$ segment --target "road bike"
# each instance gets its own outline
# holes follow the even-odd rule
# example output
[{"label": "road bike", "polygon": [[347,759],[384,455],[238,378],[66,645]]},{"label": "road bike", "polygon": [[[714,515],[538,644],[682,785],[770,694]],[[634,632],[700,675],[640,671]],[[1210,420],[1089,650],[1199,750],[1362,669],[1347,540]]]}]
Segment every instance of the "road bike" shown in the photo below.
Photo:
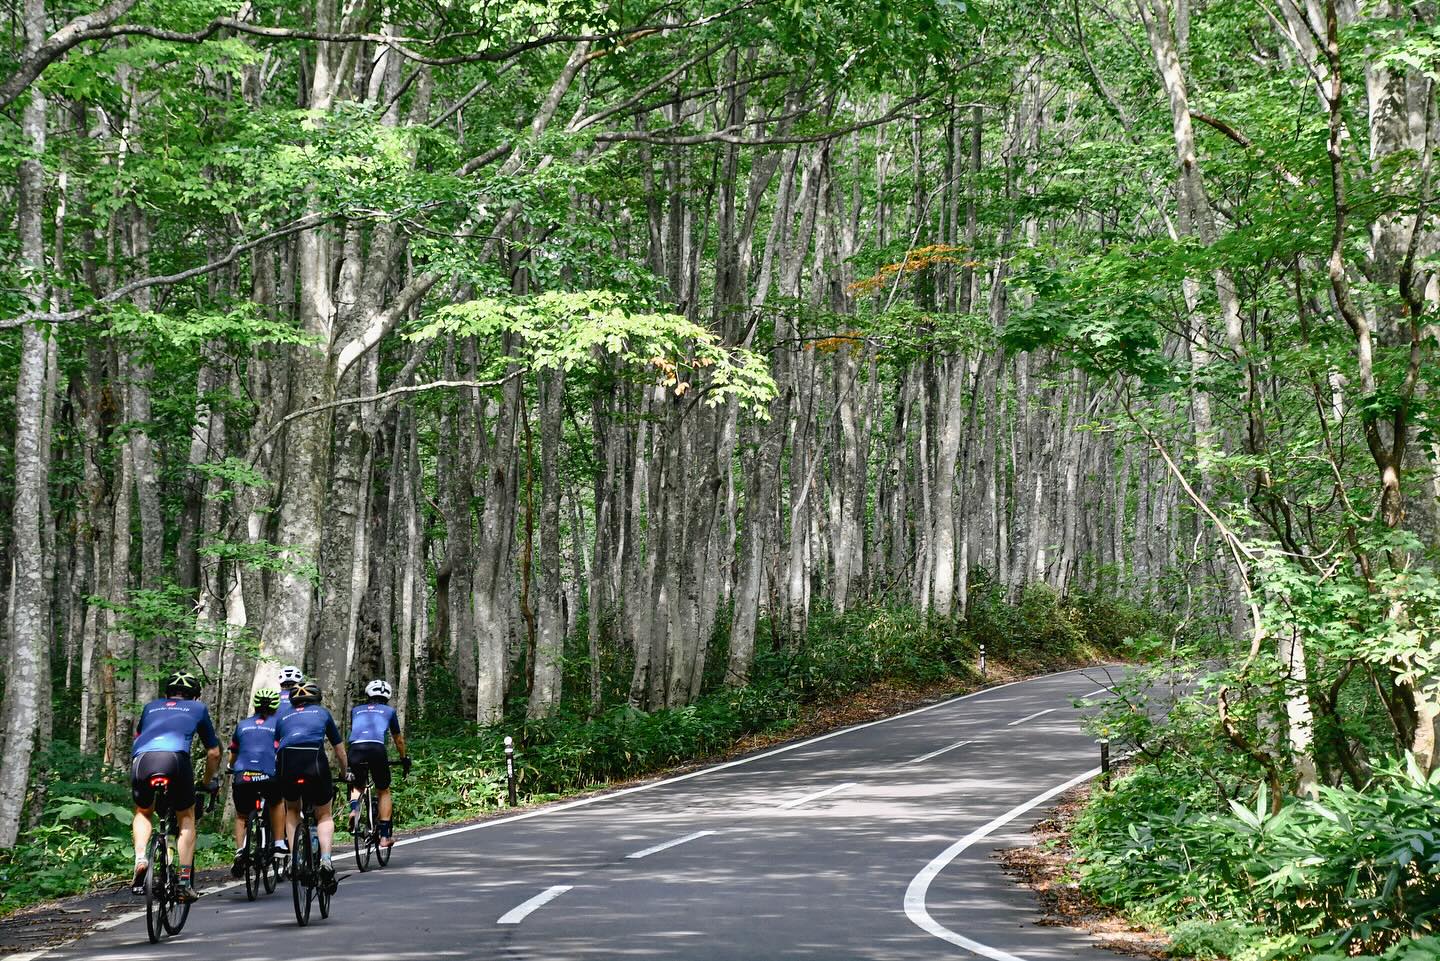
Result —
[{"label": "road bike", "polygon": [[[169,776],[159,774],[150,776],[149,785],[155,792],[155,810],[160,828],[152,833],[146,852],[148,865],[144,879],[147,933],[151,943],[158,943],[164,935],[178,935],[186,923],[191,904],[180,897],[180,872],[173,860],[170,838],[179,836],[178,820],[168,801]],[[195,816],[197,820],[203,815],[203,794],[197,792]]]},{"label": "road bike", "polygon": [[[255,901],[262,889],[267,894],[273,893],[277,887],[280,875],[280,867],[274,851],[274,842],[270,825],[270,813],[269,806],[264,797],[256,796],[253,809],[247,813],[245,846],[243,850],[245,887],[247,900]],[[236,772],[236,776],[249,781],[256,776],[253,772]]]},{"label": "road bike", "polygon": [[[295,915],[300,926],[309,925],[313,902],[318,900],[321,918],[329,918],[331,894],[320,880],[321,855],[314,803],[307,798],[303,801],[301,815],[295,831],[295,840],[291,851],[290,874]],[[297,782],[304,796],[304,778],[298,778]]]},{"label": "road bike", "polygon": [[[381,844],[381,837],[379,829],[379,799],[373,788],[373,778],[365,776],[352,831],[356,863],[362,873],[369,870],[372,853],[380,868],[387,867],[393,848]],[[357,770],[356,777],[361,776]]]}]

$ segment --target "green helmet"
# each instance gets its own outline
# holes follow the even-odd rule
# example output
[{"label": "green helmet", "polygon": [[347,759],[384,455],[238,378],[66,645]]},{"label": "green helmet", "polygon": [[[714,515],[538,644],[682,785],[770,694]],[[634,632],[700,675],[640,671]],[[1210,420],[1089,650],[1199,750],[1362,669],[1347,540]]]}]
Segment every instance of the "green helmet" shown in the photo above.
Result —
[{"label": "green helmet", "polygon": [[269,687],[256,690],[252,698],[252,703],[255,710],[273,714],[278,710],[280,702],[280,694],[278,690]]},{"label": "green helmet", "polygon": [[193,698],[198,696],[201,691],[202,683],[199,678],[187,671],[182,669],[172,673],[165,679],[164,690],[165,697],[180,696]]}]

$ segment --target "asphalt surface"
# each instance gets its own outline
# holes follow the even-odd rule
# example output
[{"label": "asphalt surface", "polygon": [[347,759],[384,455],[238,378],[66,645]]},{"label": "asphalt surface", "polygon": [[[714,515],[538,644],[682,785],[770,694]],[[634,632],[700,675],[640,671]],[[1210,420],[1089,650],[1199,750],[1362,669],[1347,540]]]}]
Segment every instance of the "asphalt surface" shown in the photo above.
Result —
[{"label": "asphalt surface", "polygon": [[[1039,925],[1032,893],[1008,879],[991,855],[1044,815],[1044,801],[1017,815],[1015,810],[1095,768],[1098,749],[1079,726],[1083,712],[1071,703],[1111,683],[1105,669],[1093,668],[1005,685],[881,722],[858,726],[678,778],[516,817],[420,836],[397,845],[389,868],[360,874],[349,859],[336,860],[343,879],[328,919],[297,929],[287,883],[254,903],[245,902],[243,887],[209,893],[196,904],[180,937],[148,945],[142,916],[43,955],[46,959],[232,961],[482,958],[515,961],[786,959],[900,961],[981,955],[995,960],[1115,959],[1080,931]],[[1015,816],[947,859],[961,840],[1008,814]]]}]

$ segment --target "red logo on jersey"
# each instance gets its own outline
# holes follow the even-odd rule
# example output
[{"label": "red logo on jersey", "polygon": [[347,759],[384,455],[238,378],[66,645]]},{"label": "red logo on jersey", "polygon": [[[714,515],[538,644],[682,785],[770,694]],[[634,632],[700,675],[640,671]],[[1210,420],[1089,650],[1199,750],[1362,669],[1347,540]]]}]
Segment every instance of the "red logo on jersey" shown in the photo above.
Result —
[{"label": "red logo on jersey", "polygon": [[173,701],[167,701],[166,707],[174,707],[178,702],[171,700]]}]

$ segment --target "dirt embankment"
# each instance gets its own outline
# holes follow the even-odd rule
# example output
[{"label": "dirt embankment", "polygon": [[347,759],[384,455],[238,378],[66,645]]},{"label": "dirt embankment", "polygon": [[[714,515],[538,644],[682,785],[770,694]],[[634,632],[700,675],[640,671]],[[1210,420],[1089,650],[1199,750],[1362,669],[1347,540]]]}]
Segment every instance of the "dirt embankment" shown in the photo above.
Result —
[{"label": "dirt embankment", "polygon": [[1039,925],[1076,927],[1096,937],[1102,947],[1129,956],[1145,958],[1167,958],[1170,941],[1164,934],[1137,927],[1081,891],[1076,882],[1078,856],[1070,843],[1070,829],[1089,798],[1094,782],[1075,787],[1060,796],[1051,815],[1033,826],[1030,845],[1002,850],[997,855],[1010,877],[1034,891],[1043,911]]}]

